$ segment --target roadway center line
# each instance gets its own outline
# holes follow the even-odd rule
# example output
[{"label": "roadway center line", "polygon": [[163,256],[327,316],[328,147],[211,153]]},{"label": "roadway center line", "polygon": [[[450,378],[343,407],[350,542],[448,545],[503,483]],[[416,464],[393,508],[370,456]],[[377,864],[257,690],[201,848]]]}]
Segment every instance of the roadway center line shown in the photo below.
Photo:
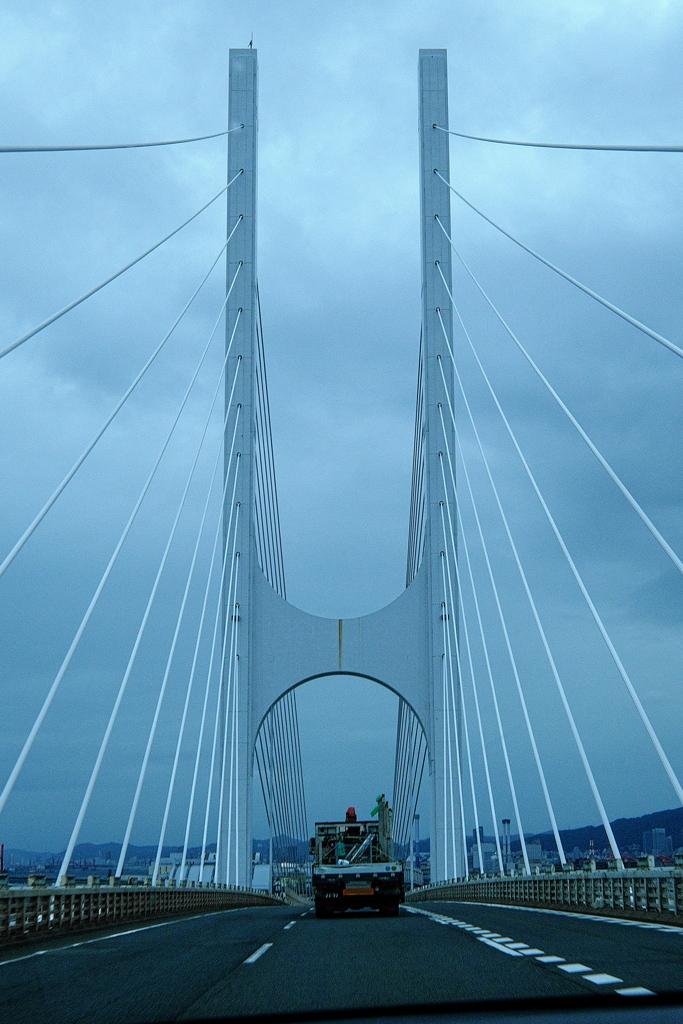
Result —
[{"label": "roadway center line", "polygon": [[268,949],[272,947],[273,943],[265,943],[260,947],[256,951],[243,961],[244,964],[251,964],[257,961]]}]

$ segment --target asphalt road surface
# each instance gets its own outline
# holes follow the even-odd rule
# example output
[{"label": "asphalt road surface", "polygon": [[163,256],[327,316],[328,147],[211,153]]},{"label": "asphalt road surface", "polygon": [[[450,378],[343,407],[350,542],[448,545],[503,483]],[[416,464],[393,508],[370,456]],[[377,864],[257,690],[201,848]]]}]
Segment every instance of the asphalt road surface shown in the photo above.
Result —
[{"label": "asphalt road surface", "polygon": [[59,1024],[133,1024],[223,1016],[497,999],[619,994],[625,997],[683,989],[683,929],[558,913],[466,903],[433,903],[404,906],[398,918],[381,918],[374,912],[350,913],[318,921],[307,908],[273,907],[242,909],[120,929],[110,934],[77,936],[4,951],[0,956],[0,1023],[21,1024],[38,1021]]}]

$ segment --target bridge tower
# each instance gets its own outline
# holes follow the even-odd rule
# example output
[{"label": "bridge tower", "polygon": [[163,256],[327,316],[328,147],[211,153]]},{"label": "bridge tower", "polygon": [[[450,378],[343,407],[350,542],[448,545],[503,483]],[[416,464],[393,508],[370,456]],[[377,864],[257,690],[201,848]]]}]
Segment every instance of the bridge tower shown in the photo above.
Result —
[{"label": "bridge tower", "polygon": [[[448,135],[432,126],[448,126],[446,50],[419,51],[419,108],[422,276],[422,319],[417,458],[420,463],[422,526],[411,580],[405,590],[384,609],[358,618],[332,619],[311,615],[292,606],[269,582],[259,562],[255,532],[255,388],[258,317],[256,250],[257,141],[257,50],[230,50],[229,128],[245,127],[229,135],[228,180],[240,175],[228,193],[229,231],[243,218],[228,249],[228,282],[238,275],[227,306],[227,324],[236,325],[225,381],[239,383],[225,394],[237,414],[237,443],[229,466],[227,453],[231,438],[226,437],[226,477],[233,473],[234,485],[226,487],[224,537],[226,564],[224,591],[224,630],[231,638],[224,670],[223,751],[228,747],[227,730],[231,728],[237,763],[229,766],[223,757],[223,779],[231,771],[231,780],[221,788],[222,809],[217,878],[235,884],[251,884],[251,807],[255,741],[261,724],[271,708],[292,689],[314,678],[341,674],[367,678],[393,690],[417,716],[427,744],[431,806],[431,865],[434,880],[463,873],[453,851],[461,849],[459,805],[453,806],[452,773],[456,771],[445,721],[446,690],[459,687],[459,679],[446,679],[446,625],[456,643],[457,598],[445,586],[444,560],[454,557],[453,519],[448,540],[444,508],[455,517],[454,474],[455,442],[448,410],[452,403],[452,374],[444,339],[452,336],[450,248],[438,221],[450,235],[450,199],[447,187],[434,173],[435,168],[449,181]],[[446,818],[450,800],[451,835],[447,837]],[[238,709],[230,720],[229,707]]]}]

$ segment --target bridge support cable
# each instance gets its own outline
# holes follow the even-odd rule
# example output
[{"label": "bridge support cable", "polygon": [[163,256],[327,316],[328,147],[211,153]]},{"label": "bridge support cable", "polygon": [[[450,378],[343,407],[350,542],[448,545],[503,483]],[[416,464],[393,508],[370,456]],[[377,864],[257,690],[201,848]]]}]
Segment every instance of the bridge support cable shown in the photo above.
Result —
[{"label": "bridge support cable", "polygon": [[[485,741],[478,692],[477,681],[474,666],[468,625],[465,610],[458,558],[454,562],[460,605],[460,614],[459,621],[461,625],[467,654],[468,666],[477,722],[479,740],[481,749],[488,798],[493,827],[493,832],[499,865],[501,866],[501,874],[505,874],[505,868],[503,860],[497,823],[498,819],[495,804],[486,743]],[[478,833],[477,838],[480,865],[483,873],[483,855],[481,847],[481,838]],[[452,533],[452,523],[449,522],[449,527]],[[465,704],[463,699],[463,709]]]},{"label": "bridge support cable", "polygon": [[[483,650],[492,699],[511,797],[518,829],[526,873],[530,874],[530,867],[515,785],[511,767],[505,734],[496,691],[479,601],[472,568],[467,540],[459,507],[455,510],[468,572],[468,576]],[[443,454],[439,461],[445,489],[445,473],[443,465]],[[447,512],[449,519],[449,526],[453,526],[449,507],[447,503]],[[449,467],[453,472],[448,445],[446,448],[449,459]]]},{"label": "bridge support cable", "polygon": [[[200,529],[196,540],[190,572],[188,576],[169,654],[154,719],[151,728],[123,845],[116,874],[121,875],[139,798],[154,737],[162,703],[188,596],[215,477],[223,447],[221,443],[216,459],[203,513]],[[195,670],[201,632],[199,628],[191,670],[188,678],[188,682],[164,810],[157,853],[160,859],[174,790],[181,748],[195,675]],[[227,362],[227,354],[213,398],[212,410],[216,400]],[[239,419],[240,408],[236,412],[233,436],[233,450]],[[241,365],[241,359],[237,364],[232,386],[233,393]],[[215,552],[215,541],[208,581],[210,582]],[[237,326],[237,321],[232,335],[233,339]],[[226,423],[224,420],[222,437],[224,433]]]},{"label": "bridge support cable", "polygon": [[524,147],[556,149],[622,152],[639,152],[652,153],[656,152],[669,153],[683,152],[683,146],[677,145],[630,145],[549,143],[507,140],[475,136],[454,131],[435,123],[432,128],[453,136],[470,140],[496,144]]},{"label": "bridge support cable", "polygon": [[256,357],[254,370],[256,399],[254,420],[255,426],[255,464],[256,502],[255,519],[258,533],[257,542],[261,567],[273,587],[282,597],[286,598],[284,571],[272,438],[263,334],[259,301],[257,305],[256,332]]},{"label": "bridge support cable", "polygon": [[230,240],[231,233],[200,283],[191,296],[172,325],[100,428],[30,524],[0,564],[0,577],[6,571],[32,535],[90,454],[146,373],[178,326],[220,259]]},{"label": "bridge support cable", "polygon": [[[214,464],[195,544],[180,606],[152,722],[150,728],[117,867],[115,874],[119,878],[122,872],[150,756],[174,658],[178,639],[183,621],[205,524],[222,448],[222,441]],[[179,735],[171,776],[172,782],[169,788],[171,793],[177,767],[180,744],[183,734],[194,676],[192,671],[189,678]],[[200,451],[206,436],[225,371],[227,360],[226,355],[213,396],[200,443]],[[212,338],[217,329],[223,314],[223,307],[212,332]],[[170,804],[170,795],[167,800],[167,809]],[[166,821],[168,811],[163,815]]]},{"label": "bridge support cable", "polygon": [[569,420],[589,449],[629,503],[654,538],[679,571],[683,574],[683,562],[668,543],[629,490],[604,457],[552,386],[494,304],[455,247],[453,246],[454,251],[473,282],[505,330],[562,411]]},{"label": "bridge support cable", "polygon": [[264,344],[259,293],[257,287],[257,312],[256,329],[257,357],[255,367],[255,377],[257,401],[256,406],[257,445],[256,450],[260,458],[261,473],[263,477],[261,486],[264,494],[273,563],[273,577],[270,581],[279,594],[286,599],[286,592],[275,468]]},{"label": "bridge support cable", "polygon": [[[230,776],[230,797],[228,821],[227,856],[225,883],[229,884],[232,851],[231,834],[232,825],[234,820],[235,842],[235,884],[238,885],[239,845],[239,796],[237,780],[239,739],[239,655],[236,650],[239,626],[239,604],[235,603],[235,646],[233,676],[234,702],[232,724],[232,742]],[[233,818],[233,796],[234,798],[234,819]]]},{"label": "bridge support cable", "polygon": [[[257,747],[257,766],[274,844],[274,858],[281,871],[285,863],[301,863],[302,847],[306,843],[307,827],[296,697],[294,691],[290,691],[270,709],[259,731]],[[262,571],[275,591],[286,600],[286,590],[272,436],[263,332],[259,292],[256,284],[255,348],[254,355],[254,526],[257,556]]]},{"label": "bridge support cable", "polygon": [[[447,751],[448,745],[448,729],[446,709],[447,693],[447,675],[446,658],[445,653],[442,656],[442,693],[443,715],[443,749],[444,769],[443,802],[444,844],[444,858],[443,862],[445,879],[449,877],[448,862],[448,850],[447,831],[446,833],[448,818],[448,788],[446,784]],[[454,874],[456,870],[454,866]]]},{"label": "bridge support cable", "polygon": [[414,815],[416,811],[427,753],[427,747],[421,723],[410,707],[406,705],[404,710],[407,723],[404,759],[405,763],[404,776],[404,786],[402,804],[399,808],[402,814],[401,825],[401,837],[404,844],[408,844]]},{"label": "bridge support cable", "polygon": [[283,849],[283,840],[294,831],[289,816],[291,804],[283,793],[284,774],[280,754],[280,731],[278,725],[281,709],[276,705],[263,720],[257,739],[257,750],[259,754],[257,763],[263,795],[269,822],[272,847],[271,873],[274,879],[276,864],[278,874],[282,874],[282,865],[288,857]]},{"label": "bridge support cable", "polygon": [[404,845],[404,828],[405,808],[407,801],[406,791],[407,787],[408,769],[407,763],[409,759],[411,719],[409,707],[403,699],[399,697],[394,775],[393,798],[393,838],[398,844]]},{"label": "bridge support cable", "polygon": [[[228,618],[225,614],[221,632],[220,655],[220,669],[216,697],[216,706],[213,723],[213,738],[211,744],[211,757],[204,815],[204,829],[202,835],[202,843],[201,864],[203,869],[206,858],[206,851],[209,834],[209,824],[216,766],[216,752],[218,748],[218,731],[220,726],[221,700],[223,692],[223,674],[225,666],[225,649],[227,642]],[[232,540],[232,546],[229,557],[224,557],[223,562],[224,567],[221,582],[221,590],[217,602],[209,675],[212,671],[219,625],[221,621],[222,599],[225,568],[229,562],[230,569],[227,590],[228,603],[232,592],[232,581],[234,577],[234,569],[239,558],[237,547],[238,528],[240,517],[240,505],[237,501],[230,508],[230,516],[225,537],[228,542],[225,546],[225,555],[229,549],[229,537],[232,526],[232,512],[234,512],[234,530]],[[216,874],[218,859],[215,860],[213,882],[217,881]],[[239,462],[234,477],[237,483]]]},{"label": "bridge support cable", "polygon": [[274,749],[279,779],[283,809],[283,818],[286,828],[283,838],[287,840],[284,845],[287,860],[294,860],[292,842],[297,827],[295,802],[293,795],[293,780],[289,768],[290,750],[290,737],[285,721],[286,707],[284,703],[280,703],[273,717],[274,735]]},{"label": "bridge support cable", "polygon": [[[457,877],[469,878],[466,842],[466,829],[462,777],[462,764],[459,735],[459,728],[453,671],[453,661],[449,623],[454,613],[449,603],[446,580],[447,554],[445,549],[441,556],[441,563],[443,586],[443,633],[446,662],[446,679],[450,689],[445,695],[445,718],[448,731],[448,744],[449,780],[451,811],[451,826],[454,868]],[[453,787],[451,749],[451,720],[455,754],[462,839],[463,875],[458,875],[455,820],[453,797]]]},{"label": "bridge support cable", "polygon": [[0,360],[7,355],[107,286],[161,246],[194,220],[226,192],[239,175],[237,175],[199,210],[170,233],[144,252],[96,286],[83,295],[52,315],[18,339],[0,351]]},{"label": "bridge support cable", "polygon": [[683,358],[683,350],[670,341],[630,315],[585,285],[518,239],[486,215],[459,192],[436,170],[434,172],[460,200],[502,234],[551,270],[628,323],[678,356]]},{"label": "bridge support cable", "polygon": [[281,796],[277,791],[281,781],[281,773],[273,762],[275,757],[272,733],[273,729],[274,708],[262,724],[258,734],[255,748],[258,773],[263,795],[270,835],[270,855],[271,887],[277,871],[278,876],[282,874],[282,866],[287,857],[282,850],[282,839],[291,831],[286,820],[287,802],[282,800]]},{"label": "bridge support cable", "polygon": [[288,730],[290,738],[290,750],[291,774],[295,796],[295,806],[298,816],[297,823],[298,831],[295,837],[306,841],[308,832],[302,764],[301,760],[300,739],[296,695],[294,691],[290,691],[289,696],[292,698],[285,703],[285,711],[288,721]]},{"label": "bridge support cable", "polygon": [[278,750],[281,762],[281,778],[284,783],[284,795],[286,802],[286,809],[290,824],[286,834],[288,839],[289,860],[294,863],[301,863],[300,844],[306,842],[305,805],[303,799],[303,779],[300,760],[297,756],[298,748],[296,744],[298,737],[298,728],[295,734],[292,721],[292,712],[296,705],[294,692],[290,691],[278,705],[279,723],[279,734],[276,750]]},{"label": "bridge support cable", "polygon": [[[463,727],[466,749],[470,787],[480,868],[481,873],[484,874],[483,857],[481,847],[480,822],[474,779],[473,765],[469,732],[463,689],[462,653],[459,633],[455,626],[455,612],[452,612],[453,631],[460,699],[458,705]],[[453,583],[448,555],[448,541],[445,521],[444,502],[440,504],[440,513],[448,589],[451,610],[456,608],[453,590]],[[467,861],[467,848],[465,837],[463,843],[467,877],[469,877]],[[467,836],[463,810],[463,837]],[[457,563],[457,551],[453,551],[454,564]],[[459,584],[456,584],[456,592],[459,592]],[[496,820],[494,816],[494,828],[496,828]],[[461,807],[463,807],[463,802],[461,797]]]},{"label": "bridge support cable", "polygon": [[412,479],[410,509],[406,586],[409,586],[418,571],[422,558],[424,539],[425,507],[424,481],[425,467],[424,438],[424,393],[423,370],[423,343],[421,334],[420,338],[414,438],[412,470]]},{"label": "bridge support cable", "polygon": [[[298,865],[295,870],[304,877],[306,865],[301,862],[301,846],[306,844],[306,813],[300,753],[296,702],[294,693],[290,690],[273,706],[265,717],[258,732],[256,744],[256,761],[272,842],[273,859],[271,869],[273,875],[282,873],[288,865]],[[301,888],[306,886],[302,876]]]},{"label": "bridge support cable", "polygon": [[[558,672],[529,586],[507,518],[501,503],[498,490],[491,473],[490,468],[470,407],[457,366],[454,361],[454,371],[468,416],[501,518],[530,607],[553,674]],[[560,860],[564,866],[566,858],[549,793],[545,776],[538,752],[535,737],[530,723],[525,699],[520,685],[518,691],[542,787]],[[458,446],[472,501],[472,494],[462,449],[458,437]],[[465,331],[457,306],[453,307]],[[454,420],[453,410],[449,402],[449,409]]]},{"label": "bridge support cable", "polygon": [[[223,509],[231,476],[233,480],[233,491],[231,501],[231,508],[234,500],[240,453],[236,455],[233,463],[234,450],[241,410],[241,406],[237,406],[235,422],[230,450],[227,462],[230,471],[224,474],[224,482],[219,515],[215,531],[210,563],[205,586],[201,612],[194,647],[189,686],[191,686],[194,679],[207,608],[219,540],[223,523]],[[179,880],[184,881],[190,833],[207,713],[213,663],[220,612],[220,595],[216,613],[211,647],[210,662],[205,686],[199,732],[196,746],[194,766],[187,813]],[[227,560],[227,548],[223,551],[219,576],[218,594],[223,593]],[[201,860],[198,880],[202,882],[203,860]],[[219,455],[224,453],[222,445]]]},{"label": "bridge support cable", "polygon": [[411,768],[414,762],[414,749],[417,733],[415,729],[415,717],[410,707],[403,699],[399,698],[393,793],[393,836],[396,843],[401,846],[405,845],[409,836],[410,822],[410,782]]},{"label": "bridge support cable", "polygon": [[[227,823],[227,834],[225,838],[225,883],[227,883],[230,864],[230,856],[232,832],[232,764],[236,734],[238,712],[237,693],[232,694],[236,686],[236,676],[234,672],[237,662],[238,624],[240,620],[240,605],[236,599],[238,591],[238,579],[240,572],[240,552],[237,552],[234,564],[234,586],[231,604],[228,597],[227,611],[230,628],[230,640],[227,658],[227,679],[225,679],[225,663],[221,661],[220,674],[222,695],[221,710],[223,718],[223,748],[222,752],[218,801],[218,823],[216,827],[216,872],[213,881],[221,882],[218,873],[223,835],[223,821],[228,740],[231,733],[228,796]],[[230,708],[233,704],[232,715],[230,718]]]},{"label": "bridge support cable", "polygon": [[[550,525],[596,625],[652,743],[679,801],[683,804],[683,788],[665,752],[625,667],[614,645],[552,515],[543,497],[506,417],[480,361],[469,335],[466,332],[466,337],[509,434]],[[463,260],[459,257],[464,267],[502,324],[525,355],[525,350],[476,280]],[[586,436],[584,438],[625,495],[631,495],[611,470]],[[668,553],[668,546],[653,525],[652,530],[656,531],[656,539],[660,538]],[[672,550],[670,556],[677,566],[680,561]],[[545,382],[542,375],[529,356],[528,360]],[[630,500],[634,507],[638,504],[631,496]],[[450,350],[451,360],[454,354]],[[642,518],[647,519],[644,512]]]},{"label": "bridge support cable", "polygon": [[404,700],[399,698],[398,707],[394,764],[394,776],[392,802],[393,810],[393,834],[394,842],[398,845],[403,845],[403,837],[401,823],[403,803],[403,789],[405,781],[405,775],[404,752],[406,721],[409,709]]},{"label": "bridge support cable", "polygon": [[0,796],[0,814],[4,808],[39,731],[88,625],[104,589],[151,485],[176,429],[208,350],[207,345],[185,393],[148,476],[138,497],[111,556],[58,671]]},{"label": "bridge support cable", "polygon": [[[207,715],[208,703],[220,621],[221,603],[221,595],[224,589],[228,560],[228,546],[223,548],[219,578],[218,593],[203,703],[187,814],[180,874],[180,880],[184,880],[191,825],[195,803],[196,793]],[[229,481],[232,474],[233,484],[230,505],[231,510],[235,507],[235,495],[240,464],[241,453],[235,453],[234,473],[229,472],[233,470],[232,458],[241,408],[238,407],[228,465],[230,471],[225,474],[220,516],[217,524],[210,568],[206,583],[201,615],[195,643],[191,673],[196,670],[196,665],[211,584],[211,576],[223,523],[223,509]],[[203,880],[205,853],[208,825],[205,820],[205,825],[199,870],[199,881]]]},{"label": "bridge support cable", "polygon": [[[455,437],[465,478],[466,485],[483,553],[501,627],[524,719],[553,833],[562,864],[565,859],[554,810],[527,705],[523,690],[516,660],[510,639],[506,621],[485,538],[459,436],[456,429]],[[445,444],[448,450],[448,443],[442,409],[439,405],[439,411]],[[455,418],[450,398],[447,392],[448,405],[454,427]],[[437,356],[440,369],[442,370],[441,358]],[[448,456],[450,466],[450,452]]]},{"label": "bridge support cable", "polygon": [[[224,619],[221,641],[220,671],[219,671],[211,755],[206,800],[202,844],[201,861],[202,867],[205,861],[211,806],[213,791],[219,730],[221,719],[221,708],[224,691],[223,687],[228,626],[231,619],[226,615]],[[231,607],[234,600],[233,593],[233,583],[240,554],[237,550],[237,542],[240,508],[240,503],[236,502],[231,505],[228,526],[225,536],[229,540],[234,515],[234,528],[231,553],[229,557],[230,570],[227,594],[227,608]],[[216,613],[216,627],[213,634],[215,638],[220,620],[222,605],[222,587]],[[213,881],[217,881],[216,874],[218,862],[216,857]],[[215,647],[215,643],[212,652],[212,660]],[[238,477],[235,473],[235,483]]]},{"label": "bridge support cable", "polygon": [[[461,618],[468,656],[468,661],[478,723],[479,734],[484,765],[498,859],[501,869],[501,873],[505,873],[501,851],[489,765],[481,715],[467,622],[465,612],[459,555],[455,537],[455,532],[443,467],[443,454],[439,453],[439,462],[443,484],[443,490],[455,570],[457,591],[459,595],[462,614]],[[488,673],[492,688],[493,683],[489,659],[476,596],[473,589],[474,598]],[[472,576],[467,549],[465,549],[466,558],[471,580]]]},{"label": "bridge support cable", "polygon": [[0,154],[19,153],[43,153],[66,152],[78,152],[112,150],[160,147],[178,145],[213,139],[223,137],[244,128],[244,125],[239,125],[233,128],[212,134],[195,137],[163,141],[121,144],[77,145],[55,146],[34,146],[0,147]]},{"label": "bridge support cable", "polygon": [[421,723],[410,707],[403,699],[399,698],[393,801],[394,812],[393,823],[393,839],[399,847],[408,847],[413,818],[416,812],[427,755],[427,748]]},{"label": "bridge support cable", "polygon": [[57,878],[58,883],[62,876],[66,875],[73,850],[77,842],[80,831],[101,766],[136,659],[168,558],[199,458],[203,445],[203,435],[190,470],[153,584],[134,643],[100,747],[82,803],[65,853],[63,862]]},{"label": "bridge support cable", "polygon": [[[611,846],[613,834],[601,797],[562,682],[543,631],[542,636],[545,651],[549,658],[553,675],[584,769],[588,781],[603,825]],[[468,334],[465,334],[495,404],[536,495],[543,509],[547,519],[571,567],[574,565],[575,580],[578,573],[560,532],[545,501],[494,390]],[[619,859],[618,847],[614,838],[613,854]],[[535,617],[539,627],[540,623],[536,612]]]}]

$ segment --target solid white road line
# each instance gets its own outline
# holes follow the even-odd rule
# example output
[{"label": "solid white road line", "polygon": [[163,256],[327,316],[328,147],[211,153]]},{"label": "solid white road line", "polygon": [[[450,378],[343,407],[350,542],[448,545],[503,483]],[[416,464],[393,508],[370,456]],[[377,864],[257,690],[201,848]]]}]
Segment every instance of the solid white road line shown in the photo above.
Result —
[{"label": "solid white road line", "polygon": [[251,964],[257,961],[274,943],[264,943],[263,945],[247,958],[242,962],[245,964]]},{"label": "solid white road line", "polygon": [[[526,906],[514,906],[474,901],[451,901],[460,905],[485,906],[502,909],[554,915],[584,920],[596,921],[630,927],[635,927],[669,933],[683,935],[683,927],[659,923],[639,921],[630,919],[585,913],[556,910],[552,909]],[[451,902],[449,901],[437,901],[441,902]]]},{"label": "solid white road line", "polygon": [[[186,917],[180,917],[173,920],[154,923],[106,935],[91,938],[64,945],[55,946],[47,949],[41,949],[20,957],[0,961],[0,967],[39,956],[49,953],[56,953],[99,942],[107,941],[132,935],[140,932],[173,925],[209,916],[205,913]],[[233,913],[248,908],[232,908],[221,911],[213,912],[211,916],[226,913]],[[58,933],[54,933],[53,938],[59,938]]]}]

